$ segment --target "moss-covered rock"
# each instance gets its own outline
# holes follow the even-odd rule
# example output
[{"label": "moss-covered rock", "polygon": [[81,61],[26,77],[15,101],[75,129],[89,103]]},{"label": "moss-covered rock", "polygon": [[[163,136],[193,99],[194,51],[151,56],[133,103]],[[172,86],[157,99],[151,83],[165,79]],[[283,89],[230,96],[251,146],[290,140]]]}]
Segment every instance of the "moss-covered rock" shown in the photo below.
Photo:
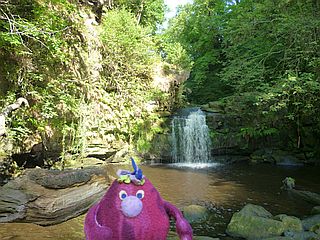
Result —
[{"label": "moss-covered rock", "polygon": [[280,236],[289,231],[300,232],[303,230],[301,220],[295,217],[284,215],[284,214],[273,217],[271,213],[264,209],[263,207],[251,204],[247,204],[240,212],[234,214],[229,224],[228,224],[226,232],[230,235],[234,237],[240,237],[248,239],[262,239],[270,237],[275,237]]},{"label": "moss-covered rock", "polygon": [[288,231],[292,231],[299,232],[303,231],[302,223],[300,219],[296,217],[292,216],[288,216],[284,214],[279,214],[281,215],[277,215],[272,219],[280,221],[283,223],[283,227]]},{"label": "moss-covered rock", "polygon": [[208,214],[207,210],[205,207],[197,205],[191,205],[184,207],[182,210],[185,218],[191,223],[197,222],[201,222],[205,220],[207,218]]},{"label": "moss-covered rock", "polygon": [[226,231],[228,235],[235,237],[242,237],[248,239],[261,239],[267,237],[276,236],[280,236],[283,232],[283,228],[281,222],[267,218],[255,216],[246,215],[239,213],[235,213],[232,218],[228,226]]},{"label": "moss-covered rock", "polygon": [[311,231],[319,235],[320,238],[320,223],[319,223],[315,225],[310,228],[310,232]]},{"label": "moss-covered rock", "polygon": [[271,218],[272,216],[273,215],[264,208],[260,206],[252,204],[246,204],[244,208],[243,207],[239,213],[243,215],[255,216],[258,217]]}]

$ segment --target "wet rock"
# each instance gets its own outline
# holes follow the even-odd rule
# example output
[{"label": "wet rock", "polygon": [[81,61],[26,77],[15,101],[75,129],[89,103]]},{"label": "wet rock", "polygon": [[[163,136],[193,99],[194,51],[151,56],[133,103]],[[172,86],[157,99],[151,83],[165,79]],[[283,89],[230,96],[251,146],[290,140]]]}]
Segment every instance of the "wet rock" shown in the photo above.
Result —
[{"label": "wet rock", "polygon": [[241,213],[243,215],[254,216],[258,217],[271,218],[272,216],[272,214],[266,210],[266,209],[261,206],[256,205],[252,204],[246,204],[244,208],[243,207],[239,213]]},{"label": "wet rock", "polygon": [[311,213],[313,215],[320,214],[320,206],[316,206],[312,208]]},{"label": "wet rock", "polygon": [[263,240],[314,240],[312,239],[316,240],[317,239],[317,235],[311,232],[290,232],[288,233],[287,233],[283,236],[273,237],[267,238],[263,238]]},{"label": "wet rock", "polygon": [[317,237],[317,235],[315,233],[306,231],[307,232],[292,232],[288,231],[290,232],[286,232],[285,231],[284,236],[289,237],[294,240],[310,240],[312,238]]},{"label": "wet rock", "polygon": [[294,188],[295,186],[295,179],[290,177],[287,177],[282,181],[283,185],[281,188],[282,189],[290,190]]},{"label": "wet rock", "polygon": [[273,237],[279,237],[287,231],[293,231],[298,232],[303,230],[301,222],[298,218],[285,215],[284,214],[273,217],[271,213],[264,209],[263,207],[251,204],[247,204],[240,212],[234,214],[229,224],[228,224],[226,232],[230,235],[234,237],[240,237],[248,239],[261,239]]},{"label": "wet rock", "polygon": [[207,210],[205,207],[198,205],[191,205],[184,207],[182,210],[184,216],[190,223],[201,222],[205,220],[207,218],[208,214]]},{"label": "wet rock", "polygon": [[260,239],[273,236],[280,236],[283,232],[281,221],[274,220],[269,218],[273,216],[269,212],[262,207],[250,204],[248,204],[239,212],[234,214],[229,224],[228,224],[226,232],[230,235],[234,237],[241,237],[249,239]]},{"label": "wet rock", "polygon": [[317,214],[302,220],[302,224],[304,229],[306,230],[310,230],[315,226],[320,223],[320,214]]},{"label": "wet rock", "polygon": [[315,193],[307,191],[303,191],[294,189],[290,189],[292,190],[289,190],[294,196],[302,199],[308,202],[315,204],[320,205],[320,194]]},{"label": "wet rock", "polygon": [[303,228],[301,220],[299,218],[292,216],[288,216],[284,214],[279,214],[281,215],[277,215],[272,219],[277,220],[282,222],[285,229],[289,231],[299,232],[303,231]]}]

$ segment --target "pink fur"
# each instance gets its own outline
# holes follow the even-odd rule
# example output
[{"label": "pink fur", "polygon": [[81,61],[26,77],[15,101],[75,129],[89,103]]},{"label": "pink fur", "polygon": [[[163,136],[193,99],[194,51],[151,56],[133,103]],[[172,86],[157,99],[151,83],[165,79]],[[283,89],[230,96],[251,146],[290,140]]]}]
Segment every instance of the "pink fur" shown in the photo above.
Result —
[{"label": "pink fur", "polygon": [[[85,220],[85,225],[84,227],[87,240],[120,240],[124,239],[137,240],[166,240],[169,229],[169,218],[173,216],[176,221],[176,228],[180,239],[187,240],[192,240],[192,230],[190,225],[183,217],[182,213],[173,205],[163,200],[158,192],[147,178],[145,178],[145,183],[141,186],[130,183],[131,184],[119,183],[115,180],[99,203],[90,208]],[[144,196],[141,200],[143,205],[142,211],[135,217],[130,218],[125,216],[121,209],[121,204],[122,200],[119,197],[119,192],[123,190],[130,196],[135,196],[138,190],[144,190]]]}]

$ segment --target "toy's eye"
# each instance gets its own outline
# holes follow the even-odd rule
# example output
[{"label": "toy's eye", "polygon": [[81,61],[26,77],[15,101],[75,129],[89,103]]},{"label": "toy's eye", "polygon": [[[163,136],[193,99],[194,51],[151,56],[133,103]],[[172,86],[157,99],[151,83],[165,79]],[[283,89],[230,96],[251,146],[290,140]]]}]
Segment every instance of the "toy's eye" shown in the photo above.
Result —
[{"label": "toy's eye", "polygon": [[139,190],[138,192],[137,190],[136,196],[137,198],[142,199],[144,198],[144,191],[143,190]]},{"label": "toy's eye", "polygon": [[119,197],[122,201],[123,200],[128,196],[126,192],[127,191],[121,190],[119,193]]}]

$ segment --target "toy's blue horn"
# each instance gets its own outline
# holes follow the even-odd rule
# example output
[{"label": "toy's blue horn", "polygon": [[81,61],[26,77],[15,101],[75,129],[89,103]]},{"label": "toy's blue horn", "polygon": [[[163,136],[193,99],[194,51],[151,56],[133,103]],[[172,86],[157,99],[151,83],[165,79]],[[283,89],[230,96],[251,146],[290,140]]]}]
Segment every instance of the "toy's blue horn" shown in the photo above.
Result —
[{"label": "toy's blue horn", "polygon": [[136,177],[136,179],[141,180],[142,180],[143,176],[142,171],[140,168],[139,169],[133,158],[131,157],[132,166],[134,170],[134,172],[130,173]]},{"label": "toy's blue horn", "polygon": [[131,172],[127,170],[121,170],[121,169],[117,171],[118,178],[118,182],[123,183],[129,184],[132,183],[138,185],[142,185],[146,182],[145,181],[141,168],[140,170],[132,157],[131,156],[131,160],[134,171],[132,172]]}]

